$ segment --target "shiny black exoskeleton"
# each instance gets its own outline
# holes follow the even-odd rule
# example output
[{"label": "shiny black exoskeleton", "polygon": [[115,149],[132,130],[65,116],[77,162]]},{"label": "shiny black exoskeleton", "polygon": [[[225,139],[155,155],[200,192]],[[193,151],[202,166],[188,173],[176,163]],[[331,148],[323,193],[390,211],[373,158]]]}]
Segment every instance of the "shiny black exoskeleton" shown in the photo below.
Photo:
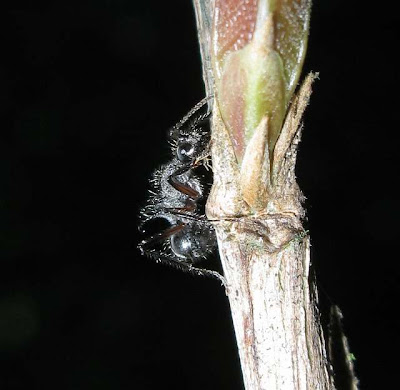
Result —
[{"label": "shiny black exoskeleton", "polygon": [[209,255],[215,248],[216,244],[215,233],[213,228],[204,216],[204,205],[209,189],[203,184],[200,176],[196,175],[195,170],[202,166],[208,168],[210,136],[208,123],[210,118],[208,113],[200,113],[205,107],[208,99],[203,99],[176,125],[171,129],[169,135],[172,154],[172,159],[155,171],[150,182],[152,187],[147,203],[140,211],[140,224],[139,228],[144,234],[149,223],[155,220],[167,220],[169,227],[162,231],[142,240],[138,246],[142,253],[158,262],[165,263],[196,274],[212,276],[222,280],[222,276],[218,272],[195,267],[194,265]]}]

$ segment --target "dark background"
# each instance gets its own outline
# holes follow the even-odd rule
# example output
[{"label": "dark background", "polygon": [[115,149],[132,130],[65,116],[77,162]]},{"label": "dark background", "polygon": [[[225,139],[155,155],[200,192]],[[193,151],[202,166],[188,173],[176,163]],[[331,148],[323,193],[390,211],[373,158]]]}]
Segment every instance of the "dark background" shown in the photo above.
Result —
[{"label": "dark background", "polygon": [[[1,118],[0,165],[0,389],[160,389],[242,389],[241,378],[227,300],[218,282],[183,274],[142,258],[137,251],[137,211],[146,198],[147,180],[153,169],[168,158],[165,131],[204,95],[192,5],[189,0],[161,1],[96,0],[75,2],[67,1],[11,2],[1,10],[0,111]],[[321,71],[307,112],[297,171],[300,185],[306,195],[313,256],[323,301],[328,302],[326,294],[343,309],[345,324],[362,389],[388,388],[397,381],[398,359],[389,356],[399,352],[398,319],[399,266],[395,251],[398,239],[397,170],[398,61],[392,60],[397,49],[399,17],[395,10],[371,7],[348,1],[315,1],[305,71]]]}]

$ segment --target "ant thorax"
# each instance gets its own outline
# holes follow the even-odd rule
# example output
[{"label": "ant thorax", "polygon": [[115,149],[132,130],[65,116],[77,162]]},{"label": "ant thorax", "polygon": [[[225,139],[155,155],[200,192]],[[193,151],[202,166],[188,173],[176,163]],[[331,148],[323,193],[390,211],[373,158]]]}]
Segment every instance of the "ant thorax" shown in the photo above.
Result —
[{"label": "ant thorax", "polygon": [[169,142],[171,146],[171,160],[155,171],[150,181],[151,187],[150,194],[146,204],[140,211],[140,223],[139,230],[145,234],[150,222],[162,221],[167,222],[168,226],[141,241],[138,246],[142,253],[159,262],[174,266],[180,269],[202,275],[208,275],[222,279],[221,275],[214,271],[194,267],[193,264],[207,258],[215,248],[216,244],[215,231],[204,215],[204,208],[210,187],[210,179],[205,179],[203,170],[208,169],[210,136],[209,125],[209,114],[199,112],[206,107],[207,99],[203,99],[176,125],[169,131]]},{"label": "ant thorax", "polygon": [[[195,176],[192,169],[190,169],[178,175],[174,175],[183,165],[178,161],[174,160],[167,164],[163,165],[160,169],[156,170],[151,181],[153,185],[154,191],[157,195],[155,196],[157,204],[154,205],[159,212],[168,214],[172,210],[180,210],[185,213],[194,214],[196,210],[197,206],[196,200],[201,200],[203,193],[203,187],[199,178]],[[192,197],[182,192],[177,188],[184,187],[187,192],[193,193]],[[171,184],[172,177],[176,186]],[[188,207],[189,202],[194,208]]]}]

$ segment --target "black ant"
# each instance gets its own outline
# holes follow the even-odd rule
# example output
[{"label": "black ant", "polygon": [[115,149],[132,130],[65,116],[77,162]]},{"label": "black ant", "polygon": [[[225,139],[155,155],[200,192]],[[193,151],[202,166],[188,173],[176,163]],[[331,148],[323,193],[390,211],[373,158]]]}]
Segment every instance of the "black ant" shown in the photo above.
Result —
[{"label": "black ant", "polygon": [[210,113],[199,114],[199,110],[205,106],[210,98],[205,98],[189,111],[187,115],[171,129],[169,135],[172,154],[172,160],[155,171],[151,180],[152,189],[146,205],[141,209],[139,230],[145,232],[144,226],[150,221],[161,219],[165,220],[169,223],[170,227],[163,231],[141,241],[138,246],[141,252],[154,260],[198,275],[210,276],[220,279],[224,284],[224,279],[218,272],[195,267],[194,265],[204,259],[212,253],[216,246],[215,231],[200,209],[201,203],[205,201],[208,191],[202,183],[200,177],[194,173],[195,169],[202,166],[209,170],[209,155],[210,133],[207,129]]}]

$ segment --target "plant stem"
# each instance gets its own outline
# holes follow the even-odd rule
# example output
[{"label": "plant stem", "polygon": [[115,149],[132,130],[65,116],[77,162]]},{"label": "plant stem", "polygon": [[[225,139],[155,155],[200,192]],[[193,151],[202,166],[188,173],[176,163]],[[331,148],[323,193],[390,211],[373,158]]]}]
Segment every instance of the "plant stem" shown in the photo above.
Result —
[{"label": "plant stem", "polygon": [[[333,380],[330,373],[317,307],[317,293],[309,273],[310,265],[309,237],[300,223],[305,214],[301,204],[303,197],[295,179],[295,163],[302,126],[301,119],[309,100],[314,74],[309,75],[296,95],[291,99],[293,84],[301,67],[308,27],[308,20],[304,13],[299,16],[299,28],[292,28],[292,32],[300,31],[305,38],[300,40],[297,58],[290,49],[291,58],[279,60],[286,50],[277,51],[280,46],[264,36],[274,29],[273,15],[263,24],[258,17],[256,25],[265,30],[252,34],[270,45],[265,50],[252,40],[247,46],[234,45],[235,49],[225,55],[211,46],[217,32],[215,2],[227,6],[219,0],[194,0],[207,94],[214,92],[211,151],[213,164],[214,182],[207,204],[207,217],[213,222],[217,235],[220,256],[224,272],[246,390],[301,389],[334,389]],[[265,13],[290,9],[291,0],[277,1],[269,8],[264,8]],[[293,72],[286,78],[287,68],[281,73],[279,66],[289,62]],[[253,115],[248,109],[250,104],[257,107]],[[244,75],[244,79],[237,83],[238,75]],[[269,70],[266,74],[262,67],[266,65]],[[310,3],[304,0],[304,10]],[[275,101],[275,97],[283,99],[281,103]],[[284,117],[281,113],[286,106],[287,110]],[[271,77],[281,80],[275,84]],[[248,71],[247,65],[256,70]],[[248,112],[253,116],[247,121]],[[250,44],[257,48],[254,52]],[[291,20],[293,15],[285,16]],[[279,31],[272,36],[279,36]]]}]

